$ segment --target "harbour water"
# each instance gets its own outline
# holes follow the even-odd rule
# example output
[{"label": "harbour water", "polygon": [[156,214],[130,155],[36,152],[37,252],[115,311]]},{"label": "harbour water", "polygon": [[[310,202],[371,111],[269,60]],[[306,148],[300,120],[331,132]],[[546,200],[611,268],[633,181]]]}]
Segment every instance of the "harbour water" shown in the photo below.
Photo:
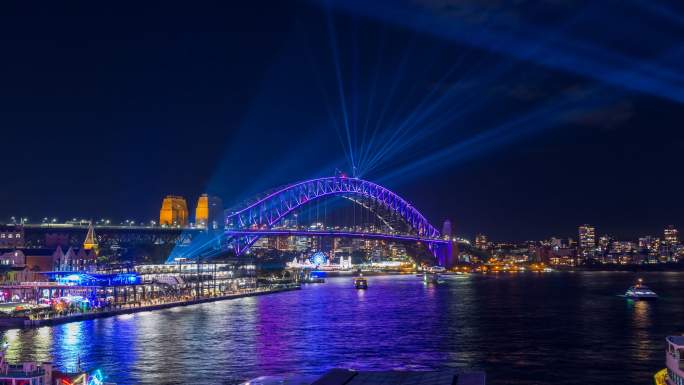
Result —
[{"label": "harbour water", "polygon": [[321,373],[330,368],[429,370],[447,367],[485,369],[489,384],[651,384],[653,373],[664,366],[665,335],[684,333],[684,273],[646,273],[638,275],[662,297],[656,302],[632,302],[618,296],[638,278],[634,273],[608,272],[571,272],[538,274],[451,276],[441,285],[425,285],[416,275],[369,277],[369,290],[355,290],[351,278],[328,278],[325,284],[311,284],[297,291],[84,321],[49,327],[3,332],[10,345],[7,356],[11,360],[51,360],[67,370],[80,363],[84,368],[102,368],[112,381],[122,384],[233,384],[254,376],[292,372]]}]

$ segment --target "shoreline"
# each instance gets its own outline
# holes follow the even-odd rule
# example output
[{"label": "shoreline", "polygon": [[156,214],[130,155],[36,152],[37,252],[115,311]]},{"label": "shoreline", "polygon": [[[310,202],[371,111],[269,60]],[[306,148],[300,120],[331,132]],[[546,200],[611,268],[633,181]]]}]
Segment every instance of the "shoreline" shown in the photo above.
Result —
[{"label": "shoreline", "polygon": [[652,265],[606,265],[565,267],[553,266],[549,266],[553,269],[557,271],[597,272],[684,272],[684,265],[680,264],[654,264]]},{"label": "shoreline", "polygon": [[76,314],[47,319],[37,319],[33,320],[29,319],[8,317],[0,321],[0,330],[21,329],[27,329],[45,326],[51,326],[66,323],[109,317],[119,315],[130,314],[148,311],[162,310],[171,308],[188,306],[205,303],[236,299],[292,291],[301,289],[301,285],[296,286],[271,289],[267,290],[233,294],[214,297],[208,297],[185,301],[180,301],[136,307],[109,310],[98,312]]}]

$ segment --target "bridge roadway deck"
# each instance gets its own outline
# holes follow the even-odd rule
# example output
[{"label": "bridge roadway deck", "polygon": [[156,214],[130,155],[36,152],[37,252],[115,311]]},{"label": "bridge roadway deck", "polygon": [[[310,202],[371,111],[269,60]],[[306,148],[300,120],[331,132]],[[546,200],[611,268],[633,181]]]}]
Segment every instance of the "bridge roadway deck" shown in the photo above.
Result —
[{"label": "bridge roadway deck", "polygon": [[431,238],[412,235],[392,234],[344,231],[330,230],[298,230],[280,229],[258,230],[236,230],[228,229],[223,232],[227,235],[236,235],[247,236],[251,235],[264,236],[315,236],[338,237],[351,237],[394,240],[415,241],[445,244],[449,243],[449,240],[445,240],[441,238]]}]

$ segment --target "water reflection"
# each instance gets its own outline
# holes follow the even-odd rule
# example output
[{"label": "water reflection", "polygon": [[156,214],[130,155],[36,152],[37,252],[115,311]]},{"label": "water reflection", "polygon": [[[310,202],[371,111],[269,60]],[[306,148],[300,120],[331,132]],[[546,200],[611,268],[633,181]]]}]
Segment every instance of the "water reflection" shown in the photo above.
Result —
[{"label": "water reflection", "polygon": [[7,360],[11,362],[15,362],[20,359],[23,348],[22,339],[20,338],[21,334],[19,329],[13,329],[5,332],[2,339],[8,343],[8,347],[6,351],[6,355]]},{"label": "water reflection", "polygon": [[10,345],[6,355],[10,361],[53,360],[63,368],[74,368],[80,359],[83,366],[91,369],[102,368],[112,381],[122,384],[182,384],[186,383],[231,384],[258,375],[288,372],[319,373],[331,367],[351,367],[359,369],[427,369],[445,367],[477,367],[488,371],[488,384],[565,384],[613,382],[630,385],[648,383],[652,373],[663,366],[664,336],[683,332],[680,321],[684,316],[684,305],[676,296],[684,290],[684,273],[653,273],[644,278],[663,298],[656,302],[628,303],[618,295],[633,283],[635,275],[623,273],[533,274],[448,277],[442,285],[424,285],[418,276],[369,277],[369,290],[356,290],[347,278],[331,278],[324,284],[307,286],[301,291],[108,318],[30,330],[10,330],[3,333]]},{"label": "water reflection", "polygon": [[56,355],[61,358],[58,364],[64,369],[74,372],[76,371],[81,361],[81,353],[87,351],[84,345],[88,343],[83,334],[84,324],[83,322],[75,322],[62,325],[59,328],[61,332],[56,334],[57,336],[54,346],[55,352]]},{"label": "water reflection", "polygon": [[52,333],[53,329],[49,327],[41,327],[34,330],[32,342],[34,352],[33,356],[35,361],[40,362],[45,362],[50,360],[50,349],[52,345],[52,341],[53,337]]}]

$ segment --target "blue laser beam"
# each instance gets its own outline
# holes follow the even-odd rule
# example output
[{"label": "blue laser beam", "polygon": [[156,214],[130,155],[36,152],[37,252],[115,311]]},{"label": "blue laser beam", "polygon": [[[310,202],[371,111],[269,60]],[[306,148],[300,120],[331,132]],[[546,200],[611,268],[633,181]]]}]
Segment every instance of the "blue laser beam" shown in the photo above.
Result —
[{"label": "blue laser beam", "polygon": [[594,89],[587,95],[579,96],[573,95],[569,96],[565,95],[555,99],[523,115],[449,146],[445,146],[440,150],[397,168],[380,178],[385,181],[397,178],[404,178],[408,175],[418,172],[425,173],[447,165],[452,165],[467,158],[481,154],[489,149],[507,144],[526,136],[552,127],[567,121],[576,113],[586,109],[602,105],[613,99],[606,96],[602,90]]},{"label": "blue laser beam", "polygon": [[491,28],[473,28],[442,15],[428,12],[418,6],[403,6],[397,2],[379,1],[371,3],[358,0],[332,1],[335,7],[341,9],[417,30],[447,39],[512,57],[520,60],[533,62],[547,67],[579,75],[627,90],[640,92],[682,103],[684,102],[684,87],[679,83],[683,76],[675,71],[649,62],[635,60],[599,47],[595,47],[583,42],[574,40],[566,36],[554,40],[552,44],[542,46],[538,44],[538,37],[545,35],[549,31],[530,27],[516,31]]}]

